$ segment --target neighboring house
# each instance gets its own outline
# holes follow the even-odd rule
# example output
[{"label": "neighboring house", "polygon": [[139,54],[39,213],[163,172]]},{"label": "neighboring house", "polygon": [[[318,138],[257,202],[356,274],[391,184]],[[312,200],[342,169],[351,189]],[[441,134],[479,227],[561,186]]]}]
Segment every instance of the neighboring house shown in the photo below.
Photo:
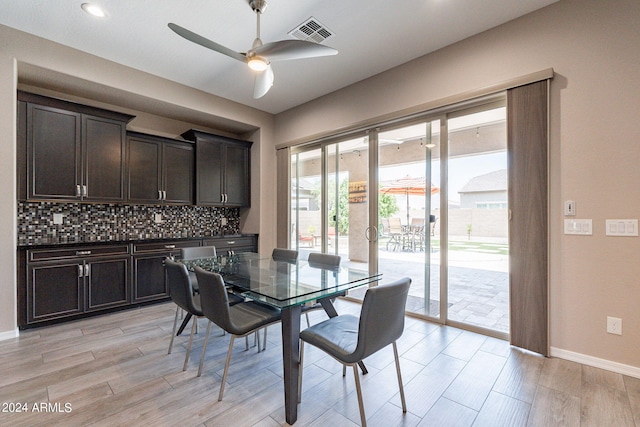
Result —
[{"label": "neighboring house", "polygon": [[460,197],[460,208],[491,209],[505,209],[508,207],[507,200],[507,169],[502,169],[496,171],[474,177],[467,182],[459,191]]}]

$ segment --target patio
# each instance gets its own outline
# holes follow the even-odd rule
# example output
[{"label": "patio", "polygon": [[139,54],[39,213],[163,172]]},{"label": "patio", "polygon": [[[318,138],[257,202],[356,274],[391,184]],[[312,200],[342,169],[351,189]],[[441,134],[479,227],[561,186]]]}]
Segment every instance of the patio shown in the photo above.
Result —
[{"label": "patio", "polygon": [[[449,265],[448,272],[449,292],[448,305],[449,319],[505,333],[509,333],[508,254],[508,246],[503,239],[473,238],[462,237],[456,238],[450,237],[448,259]],[[386,245],[382,244],[379,254],[379,271],[383,273],[383,281],[388,282],[408,275],[413,280],[407,304],[407,311],[417,314],[439,316],[440,284],[440,254],[436,238],[434,248],[430,253],[430,301],[428,311],[425,302],[425,252],[389,251],[384,249]],[[343,256],[343,265],[366,268],[365,264],[352,262],[346,259],[347,247],[347,237],[341,236],[339,253]],[[351,292],[350,297],[362,298],[366,289],[359,289]],[[301,259],[307,258],[304,252],[311,252],[301,249]]]}]

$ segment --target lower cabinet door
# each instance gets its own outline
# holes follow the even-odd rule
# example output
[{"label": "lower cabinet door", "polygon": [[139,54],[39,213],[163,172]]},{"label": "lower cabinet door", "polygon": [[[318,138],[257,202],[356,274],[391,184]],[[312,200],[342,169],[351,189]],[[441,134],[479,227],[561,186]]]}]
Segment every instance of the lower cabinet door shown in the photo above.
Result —
[{"label": "lower cabinet door", "polygon": [[86,278],[87,282],[87,310],[96,310],[128,304],[130,300],[129,295],[129,257],[126,258],[96,261],[86,264],[88,269]]},{"label": "lower cabinet door", "polygon": [[164,266],[163,262],[167,254],[158,255],[157,253],[152,255],[138,255],[134,256],[134,283],[133,302],[140,302],[157,299],[165,298],[169,296],[166,284],[165,277]]},{"label": "lower cabinet door", "polygon": [[84,278],[82,274],[82,264],[75,263],[51,265],[43,264],[33,264],[28,267],[27,306],[27,322],[35,322],[81,314],[84,307]]}]

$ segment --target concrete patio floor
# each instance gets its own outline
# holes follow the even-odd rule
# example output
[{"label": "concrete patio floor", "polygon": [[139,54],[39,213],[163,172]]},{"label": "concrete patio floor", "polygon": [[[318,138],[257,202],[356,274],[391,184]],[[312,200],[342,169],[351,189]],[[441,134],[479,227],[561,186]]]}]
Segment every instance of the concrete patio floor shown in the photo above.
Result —
[{"label": "concrete patio floor", "polygon": [[[450,249],[448,253],[448,319],[509,334],[508,257],[506,243],[479,238],[468,241],[465,236],[458,239],[450,238]],[[440,252],[437,248],[428,253],[430,260],[430,286],[425,286],[425,274],[426,256],[425,252],[387,251],[383,249],[379,253],[379,270],[383,275],[382,283],[387,283],[405,276],[412,277],[412,282],[406,311],[438,318],[440,311]],[[366,269],[366,264],[348,261],[346,254],[346,246],[340,245],[344,266]],[[363,298],[366,288],[352,290],[349,295],[356,298]],[[301,258],[307,258],[302,253]],[[428,299],[430,304],[424,304]]]}]

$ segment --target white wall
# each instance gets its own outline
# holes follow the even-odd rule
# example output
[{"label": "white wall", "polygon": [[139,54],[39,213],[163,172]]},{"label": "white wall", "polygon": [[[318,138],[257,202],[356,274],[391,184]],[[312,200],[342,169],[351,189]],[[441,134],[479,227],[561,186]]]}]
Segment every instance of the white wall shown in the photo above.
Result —
[{"label": "white wall", "polygon": [[172,108],[180,112],[181,122],[189,121],[184,112],[192,112],[197,119],[193,123],[205,123],[210,118],[212,128],[218,119],[222,118],[249,125],[258,131],[245,136],[254,141],[252,152],[252,166],[251,209],[242,214],[243,233],[260,233],[259,247],[263,252],[275,247],[275,158],[273,120],[272,115],[132,69],[0,25],[0,178],[4,184],[0,188],[0,240],[5,243],[0,247],[0,311],[0,339],[14,337],[16,330],[16,187],[15,183],[16,159],[15,155],[16,145],[15,126],[16,84],[18,77],[19,64],[25,64],[25,69],[39,68],[52,71],[79,81],[91,82],[113,90],[118,99],[109,101],[126,107],[130,101],[140,108],[140,100],[162,103],[170,114]]},{"label": "white wall", "polygon": [[[636,0],[563,0],[546,8],[276,116],[276,140],[280,143],[300,140],[429,103],[552,67],[557,74],[551,83],[550,128],[550,341],[553,354],[626,370],[640,377],[640,262],[640,238],[604,237],[604,221],[608,218],[640,218],[640,166],[639,74],[640,66],[640,2]],[[562,233],[563,200],[576,200],[578,218],[592,218],[594,236],[567,236]],[[605,333],[606,315],[623,318],[623,336],[616,336]]]}]

